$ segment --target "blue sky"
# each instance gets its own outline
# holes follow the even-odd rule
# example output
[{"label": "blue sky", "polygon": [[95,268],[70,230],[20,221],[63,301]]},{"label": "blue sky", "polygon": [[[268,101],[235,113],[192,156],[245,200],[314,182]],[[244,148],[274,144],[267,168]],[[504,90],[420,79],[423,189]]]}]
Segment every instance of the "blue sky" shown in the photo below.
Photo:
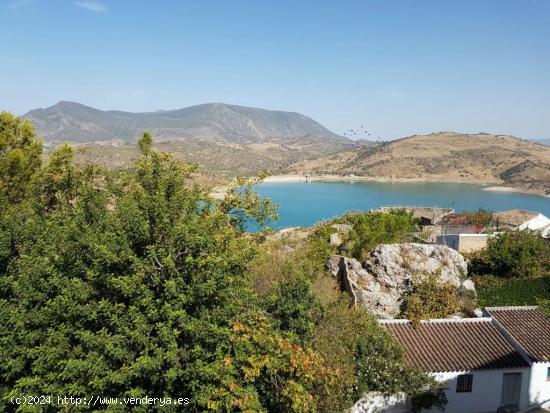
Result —
[{"label": "blue sky", "polygon": [[176,108],[213,101],[301,112],[312,117],[338,133],[365,124],[375,137],[392,138],[443,130],[506,133],[528,138],[550,138],[550,0],[465,0],[261,1],[254,1],[52,0],[0,0],[0,109],[22,114],[33,108],[50,106],[60,100],[73,100],[102,109],[145,111]]}]

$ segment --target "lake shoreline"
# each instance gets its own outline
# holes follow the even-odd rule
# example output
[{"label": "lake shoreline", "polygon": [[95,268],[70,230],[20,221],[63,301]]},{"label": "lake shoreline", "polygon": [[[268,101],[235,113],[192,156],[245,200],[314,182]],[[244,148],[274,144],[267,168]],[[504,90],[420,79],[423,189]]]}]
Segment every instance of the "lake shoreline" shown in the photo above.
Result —
[{"label": "lake shoreline", "polygon": [[544,191],[540,190],[519,188],[507,186],[499,186],[500,182],[490,181],[477,181],[473,182],[470,180],[435,178],[398,178],[376,177],[370,177],[346,175],[347,176],[337,175],[311,175],[286,174],[282,175],[273,175],[266,178],[263,183],[295,183],[318,182],[357,182],[406,183],[417,183],[424,182],[435,183],[439,182],[444,183],[461,183],[482,186],[484,191],[520,193],[540,196],[548,198],[549,196]]}]

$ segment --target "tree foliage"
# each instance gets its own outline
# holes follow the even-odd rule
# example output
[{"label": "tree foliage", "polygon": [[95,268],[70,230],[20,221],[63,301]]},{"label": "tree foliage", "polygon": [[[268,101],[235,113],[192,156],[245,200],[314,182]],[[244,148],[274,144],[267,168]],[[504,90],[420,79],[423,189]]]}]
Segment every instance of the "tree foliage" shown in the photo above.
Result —
[{"label": "tree foliage", "polygon": [[42,147],[41,142],[37,141],[34,130],[30,121],[25,121],[16,116],[6,112],[0,112],[0,196],[11,202],[18,202],[24,197],[31,179],[34,174],[41,165]]},{"label": "tree foliage", "polygon": [[485,226],[491,223],[493,217],[492,212],[484,208],[480,208],[476,211],[466,211],[461,214],[466,217],[465,222],[467,224],[478,225]]},{"label": "tree foliage", "polygon": [[403,304],[403,316],[416,324],[421,320],[426,319],[431,319],[446,318],[450,315],[457,313],[465,309],[466,306],[465,299],[459,295],[456,287],[450,284],[440,284],[437,277],[433,276],[414,284],[412,290],[405,296]]},{"label": "tree foliage", "polygon": [[491,274],[503,277],[530,277],[539,276],[550,272],[550,243],[539,236],[528,231],[509,231],[497,235],[496,237],[489,239],[486,250],[472,257],[472,271],[478,274]]},{"label": "tree foliage", "polygon": [[363,214],[350,215],[346,220],[353,225],[353,229],[349,233],[345,241],[345,247],[353,258],[362,259],[379,244],[405,242],[410,241],[413,233],[416,229],[415,220],[412,215],[404,211],[395,211],[387,213],[377,212],[371,212]]},{"label": "tree foliage", "polygon": [[[95,166],[75,165],[72,148],[63,144],[50,153],[47,164],[41,165],[40,144],[36,142],[30,124],[3,113],[1,126],[0,279],[0,410],[13,411],[18,407],[7,403],[11,396],[38,394],[80,397],[94,395],[118,397],[190,397],[190,411],[245,412],[333,412],[348,408],[365,390],[406,391],[412,396],[431,394],[431,381],[424,375],[403,366],[398,346],[373,318],[338,301],[320,299],[318,282],[325,277],[322,267],[328,251],[322,243],[320,231],[277,267],[277,279],[266,284],[260,295],[252,289],[250,265],[258,255],[260,236],[254,237],[244,231],[251,221],[264,225],[274,217],[275,207],[252,191],[258,179],[237,179],[223,201],[214,201],[199,187],[186,184],[196,166],[178,162],[170,155],[154,151],[151,136],[145,133],[138,143],[142,156],[131,170],[111,174]],[[412,223],[410,217],[378,218],[389,235],[385,239],[397,239],[407,232],[398,225]],[[135,411],[180,411],[178,406],[135,406]],[[126,411],[123,405],[95,406],[96,411]],[[368,238],[369,219],[358,219],[360,232]],[[90,406],[73,407],[75,411],[92,411]]]},{"label": "tree foliage", "polygon": [[[421,371],[405,366],[402,362],[402,350],[387,330],[378,324],[374,317],[361,308],[350,307],[348,300],[342,298],[327,309],[326,315],[318,325],[313,340],[313,346],[324,358],[327,366],[337,367],[341,372],[338,382],[326,390],[327,394],[320,398],[321,402],[320,409],[324,412],[332,412],[343,411],[370,390],[390,394],[401,392],[406,393],[415,411],[433,406],[442,407],[446,401],[442,386]],[[336,343],[345,343],[345,345],[336,345]]]},{"label": "tree foliage", "polygon": [[293,275],[276,285],[266,299],[266,308],[269,314],[273,315],[280,330],[291,333],[301,342],[308,342],[312,337],[315,326],[321,318],[322,314],[322,306],[319,300],[315,295],[312,289],[312,281],[302,275]]},{"label": "tree foliage", "polygon": [[[39,394],[82,396],[94,394],[117,396],[190,397],[195,411],[315,411],[312,389],[332,379],[333,373],[323,368],[320,357],[307,348],[303,348],[273,326],[252,294],[244,274],[247,263],[255,254],[255,246],[235,221],[231,209],[217,205],[198,188],[186,188],[185,181],[194,168],[178,162],[166,154],[149,151],[138,161],[134,170],[125,172],[115,179],[97,168],[75,166],[70,147],[62,146],[51,154],[49,162],[32,177],[33,192],[19,204],[2,210],[0,241],[1,272],[0,277],[0,356],[1,396],[5,400],[14,395]],[[101,410],[121,410],[116,406],[101,406]],[[233,209],[243,205],[233,199]],[[264,219],[261,210],[254,216]],[[240,199],[247,202],[246,193]]]}]

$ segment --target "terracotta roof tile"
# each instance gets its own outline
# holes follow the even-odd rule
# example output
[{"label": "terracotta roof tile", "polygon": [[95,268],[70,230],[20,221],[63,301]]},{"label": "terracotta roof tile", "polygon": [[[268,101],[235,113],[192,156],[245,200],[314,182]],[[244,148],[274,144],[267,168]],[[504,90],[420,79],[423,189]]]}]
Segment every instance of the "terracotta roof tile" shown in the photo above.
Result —
[{"label": "terracotta roof tile", "polygon": [[486,309],[489,314],[498,322],[502,325],[507,332],[522,346],[532,360],[538,362],[550,362],[550,320],[540,308],[534,307],[494,307]]},{"label": "terracotta roof tile", "polygon": [[380,322],[393,333],[404,349],[404,359],[407,364],[431,372],[465,371],[477,369],[490,369],[523,367],[528,366],[528,362],[513,347],[499,331],[489,318],[483,319],[453,320],[430,320],[421,322],[416,328],[409,322],[404,321],[391,322]]}]

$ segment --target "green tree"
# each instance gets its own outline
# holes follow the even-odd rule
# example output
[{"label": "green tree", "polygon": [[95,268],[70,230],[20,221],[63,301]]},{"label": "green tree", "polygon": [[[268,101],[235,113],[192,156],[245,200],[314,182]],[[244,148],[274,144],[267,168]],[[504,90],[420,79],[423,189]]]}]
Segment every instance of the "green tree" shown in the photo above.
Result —
[{"label": "green tree", "polygon": [[[74,164],[70,148],[62,146],[52,154],[48,163],[33,179],[34,191],[22,204],[1,211],[0,234],[0,361],[0,397],[6,402],[12,395],[37,394],[81,396],[93,394],[136,397],[191,397],[193,411],[314,411],[316,404],[312,390],[329,382],[333,374],[322,366],[321,358],[310,350],[295,344],[292,336],[273,327],[271,319],[263,313],[247,282],[244,270],[257,249],[252,238],[245,235],[229,209],[218,207],[199,187],[187,188],[185,181],[195,168],[178,162],[169,155],[152,151],[138,161],[135,169],[122,173],[115,179],[94,167],[80,167]],[[124,406],[98,406],[96,410],[123,411]],[[243,206],[233,198],[232,207],[238,209]],[[180,411],[177,407],[165,407],[161,411]],[[150,411],[151,407],[141,406],[134,411]],[[14,405],[4,404],[4,410],[14,410]],[[246,194],[241,194],[241,201],[247,203]],[[254,214],[262,220],[262,212]]]},{"label": "green tree", "polygon": [[277,217],[276,211],[277,207],[271,203],[269,199],[262,198],[255,191],[255,186],[269,175],[263,171],[256,177],[238,177],[233,180],[228,187],[223,200],[216,205],[222,212],[230,215],[233,223],[235,226],[244,230],[247,223],[255,223],[262,227],[268,224]]},{"label": "green tree", "polygon": [[40,168],[42,152],[42,143],[36,140],[34,129],[30,121],[25,121],[18,117],[6,112],[0,112],[0,196],[9,202],[18,202],[24,197],[31,179],[35,172]]},{"label": "green tree", "polygon": [[147,155],[151,152],[153,143],[153,140],[150,132],[146,131],[138,141],[138,146],[140,150],[143,155]]},{"label": "green tree", "polygon": [[286,332],[292,333],[297,339],[303,343],[309,342],[312,337],[315,326],[321,318],[322,314],[322,306],[312,289],[312,284],[311,280],[302,275],[293,275],[276,285],[266,299],[266,309],[268,313],[272,315],[278,328]]}]

